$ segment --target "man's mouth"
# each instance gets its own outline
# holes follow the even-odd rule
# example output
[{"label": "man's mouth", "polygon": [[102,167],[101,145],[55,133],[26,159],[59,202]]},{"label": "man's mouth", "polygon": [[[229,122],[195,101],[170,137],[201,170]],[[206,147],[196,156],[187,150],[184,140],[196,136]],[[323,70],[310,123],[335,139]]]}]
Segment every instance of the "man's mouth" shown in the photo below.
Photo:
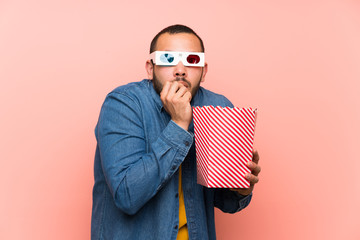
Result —
[{"label": "man's mouth", "polygon": [[190,88],[191,87],[191,83],[187,80],[184,78],[177,77],[174,81],[177,81],[184,85],[186,88]]},{"label": "man's mouth", "polygon": [[187,88],[188,88],[188,84],[187,83],[183,81],[178,81],[185,86]]}]

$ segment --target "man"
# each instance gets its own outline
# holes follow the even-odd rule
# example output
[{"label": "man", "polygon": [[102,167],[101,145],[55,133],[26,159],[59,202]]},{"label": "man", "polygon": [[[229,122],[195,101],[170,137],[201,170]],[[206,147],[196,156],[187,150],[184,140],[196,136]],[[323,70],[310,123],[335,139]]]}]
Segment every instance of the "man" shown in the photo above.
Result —
[{"label": "man", "polygon": [[93,193],[93,206],[91,232],[92,239],[215,239],[214,206],[225,212],[234,213],[246,207],[251,200],[254,184],[258,182],[257,174],[261,171],[258,165],[259,155],[254,151],[253,160],[248,166],[253,172],[247,177],[252,186],[247,189],[209,189],[197,184],[196,177],[196,163],[194,141],[194,128],[192,120],[192,106],[212,105],[225,107],[233,105],[224,96],[216,94],[200,87],[200,82],[204,82],[208,67],[204,60],[204,47],[201,38],[191,29],[182,25],[173,25],[161,31],[152,41],[150,50],[151,58],[146,63],[146,69],[149,79],[120,86],[108,94],[102,107],[95,133],[97,141],[94,170],[95,182]]}]

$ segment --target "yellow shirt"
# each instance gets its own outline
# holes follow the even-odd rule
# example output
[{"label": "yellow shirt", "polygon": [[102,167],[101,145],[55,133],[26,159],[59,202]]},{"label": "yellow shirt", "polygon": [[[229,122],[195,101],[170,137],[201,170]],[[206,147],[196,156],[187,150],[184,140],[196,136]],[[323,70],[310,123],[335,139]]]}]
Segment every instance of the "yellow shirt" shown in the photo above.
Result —
[{"label": "yellow shirt", "polygon": [[177,237],[177,240],[188,240],[189,238],[188,233],[186,216],[184,200],[182,186],[182,169],[180,164],[179,171],[179,229]]}]

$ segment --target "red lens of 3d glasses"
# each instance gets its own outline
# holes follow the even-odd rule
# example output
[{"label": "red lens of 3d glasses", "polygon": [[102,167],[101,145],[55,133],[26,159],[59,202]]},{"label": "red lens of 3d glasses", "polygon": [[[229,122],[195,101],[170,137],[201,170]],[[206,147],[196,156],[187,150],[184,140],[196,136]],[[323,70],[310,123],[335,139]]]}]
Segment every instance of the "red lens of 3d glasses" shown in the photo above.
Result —
[{"label": "red lens of 3d glasses", "polygon": [[188,59],[186,59],[189,64],[196,64],[200,62],[200,57],[197,55],[190,54],[187,58]]}]

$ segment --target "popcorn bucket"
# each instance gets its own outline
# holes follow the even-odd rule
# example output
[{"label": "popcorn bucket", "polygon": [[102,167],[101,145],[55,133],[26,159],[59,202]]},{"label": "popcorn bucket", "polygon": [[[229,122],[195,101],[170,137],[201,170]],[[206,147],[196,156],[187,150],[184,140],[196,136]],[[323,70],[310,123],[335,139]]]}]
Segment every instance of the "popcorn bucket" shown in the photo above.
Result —
[{"label": "popcorn bucket", "polygon": [[249,181],[245,179],[245,174],[251,172],[247,166],[247,162],[252,160],[252,152],[257,109],[247,108],[238,108],[205,106],[203,107],[193,107],[193,113],[197,166],[197,183],[210,188],[248,188],[250,185]]}]

